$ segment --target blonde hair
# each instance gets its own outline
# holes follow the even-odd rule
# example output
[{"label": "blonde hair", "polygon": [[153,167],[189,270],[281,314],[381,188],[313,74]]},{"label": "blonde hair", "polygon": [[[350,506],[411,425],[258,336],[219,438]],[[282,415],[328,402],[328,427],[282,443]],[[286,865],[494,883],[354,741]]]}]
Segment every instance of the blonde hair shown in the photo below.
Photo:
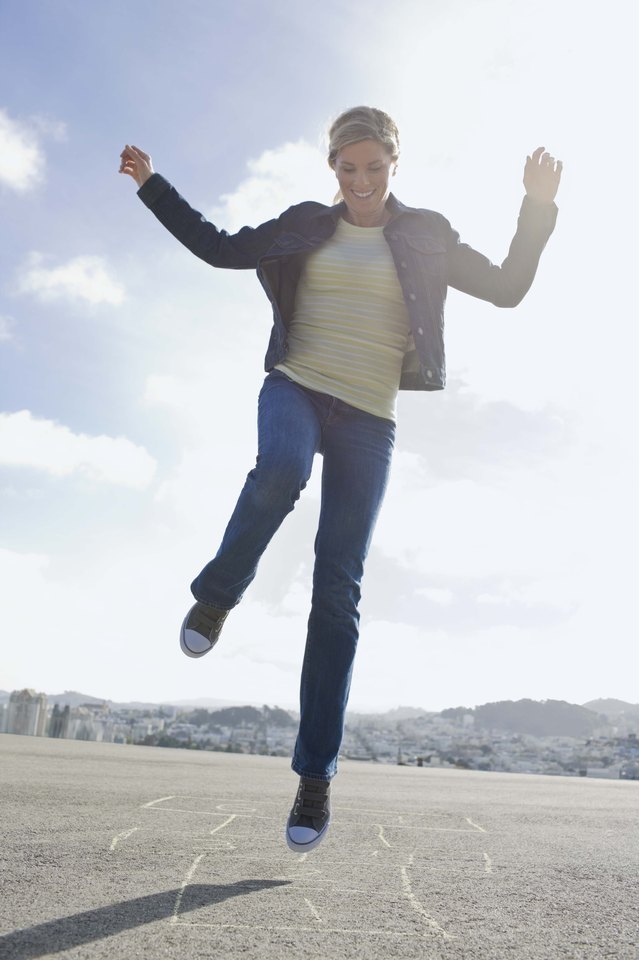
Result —
[{"label": "blonde hair", "polygon": [[345,111],[336,118],[329,129],[329,147],[328,160],[329,164],[333,169],[338,152],[344,147],[363,140],[370,139],[381,143],[388,151],[393,161],[397,161],[400,152],[398,128],[390,116],[383,111],[375,108],[364,106],[359,106]]}]

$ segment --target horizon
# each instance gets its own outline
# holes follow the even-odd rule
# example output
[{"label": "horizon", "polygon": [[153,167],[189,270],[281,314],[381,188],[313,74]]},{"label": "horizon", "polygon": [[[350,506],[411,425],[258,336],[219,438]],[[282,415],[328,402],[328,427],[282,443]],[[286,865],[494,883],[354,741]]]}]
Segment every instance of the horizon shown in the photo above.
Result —
[{"label": "horizon", "polygon": [[[26,686],[23,690],[33,690],[36,695],[44,695],[47,699],[67,696],[74,697],[87,697],[86,703],[95,702],[117,706],[148,707],[190,707],[213,710],[236,706],[245,706],[256,707],[271,706],[290,712],[299,713],[299,709],[295,706],[273,702],[270,704],[258,701],[244,701],[202,697],[193,699],[152,701],[145,701],[134,698],[124,701],[98,697],[76,690],[65,690],[60,693],[51,693]],[[622,704],[626,707],[640,708],[640,704],[622,700],[614,697],[598,697],[583,703],[577,703],[561,698],[549,698],[537,700],[530,698],[508,698],[498,701],[488,701],[484,703],[477,703],[472,706],[461,704],[453,704],[440,710],[409,704],[399,704],[393,707],[364,708],[360,709],[357,704],[349,707],[346,713],[369,714],[382,714],[408,710],[414,710],[426,713],[440,713],[444,710],[461,709],[472,711],[480,707],[496,703],[515,703],[526,701],[537,703],[558,702],[589,709],[588,704],[614,702]],[[20,690],[7,691],[0,688],[0,696],[7,696]]]}]

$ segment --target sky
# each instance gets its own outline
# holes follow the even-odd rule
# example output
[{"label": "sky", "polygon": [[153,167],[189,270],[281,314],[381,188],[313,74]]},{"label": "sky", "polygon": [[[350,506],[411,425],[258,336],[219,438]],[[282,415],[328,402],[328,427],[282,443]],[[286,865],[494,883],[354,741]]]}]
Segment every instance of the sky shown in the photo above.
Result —
[{"label": "sky", "polygon": [[252,271],[214,271],[179,245],[138,199],[134,181],[117,173],[123,144],[139,145],[192,205],[228,231],[255,224],[306,198],[332,203],[336,182],[326,163],[326,128],[340,111],[363,102],[387,110],[400,128],[401,154],[393,190],[403,202],[442,211],[466,241],[500,264],[516,227],[525,157],[540,144],[564,162],[557,228],[547,244],[534,285],[520,307],[505,311],[450,290],[445,318],[449,384],[443,392],[400,394],[395,464],[363,580],[361,635],[349,707],[363,711],[411,705],[429,710],[525,697],[582,703],[603,696],[637,702],[638,162],[637,5],[630,0],[519,3],[514,0],[399,0],[395,3],[280,0],[143,0],[103,4],[78,0],[0,0],[0,689],[73,690],[114,700],[172,701],[205,698],[296,707],[308,611],[321,462],[296,509],[273,540],[245,597],[229,618],[216,651],[202,660],[187,660],[178,649],[178,628],[192,600],[188,584],[215,552],[255,453],[255,414],[271,320],[269,306]]}]

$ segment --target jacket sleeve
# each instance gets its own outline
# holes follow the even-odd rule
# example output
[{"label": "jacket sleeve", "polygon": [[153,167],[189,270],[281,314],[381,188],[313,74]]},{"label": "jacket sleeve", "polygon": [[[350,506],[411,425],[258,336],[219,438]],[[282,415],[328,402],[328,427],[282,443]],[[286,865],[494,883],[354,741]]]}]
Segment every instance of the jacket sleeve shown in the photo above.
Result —
[{"label": "jacket sleeve", "polygon": [[541,254],[554,228],[558,211],[555,203],[541,206],[525,196],[518,219],[517,229],[511,243],[507,257],[500,266],[493,264],[483,255],[466,244],[461,243],[458,233],[450,227],[447,242],[448,284],[463,292],[501,307],[513,307],[519,304],[529,289],[535,276]]},{"label": "jacket sleeve", "polygon": [[230,234],[211,223],[198,211],[191,207],[167,180],[155,172],[138,191],[138,196],[164,226],[186,247],[199,258],[215,267],[238,269],[249,269],[256,268],[258,260],[271,246],[276,236],[286,228],[286,213],[255,228],[244,227],[235,234]]}]

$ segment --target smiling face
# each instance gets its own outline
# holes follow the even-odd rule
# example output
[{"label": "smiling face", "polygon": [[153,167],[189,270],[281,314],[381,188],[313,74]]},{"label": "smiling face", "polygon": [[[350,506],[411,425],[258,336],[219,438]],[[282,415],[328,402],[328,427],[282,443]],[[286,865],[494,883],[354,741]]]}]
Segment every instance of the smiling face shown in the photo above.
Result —
[{"label": "smiling face", "polygon": [[395,168],[395,162],[387,148],[381,143],[370,138],[345,146],[338,152],[333,165],[347,209],[346,220],[357,226],[378,226],[386,223],[390,216],[385,206],[389,193],[389,179]]}]

